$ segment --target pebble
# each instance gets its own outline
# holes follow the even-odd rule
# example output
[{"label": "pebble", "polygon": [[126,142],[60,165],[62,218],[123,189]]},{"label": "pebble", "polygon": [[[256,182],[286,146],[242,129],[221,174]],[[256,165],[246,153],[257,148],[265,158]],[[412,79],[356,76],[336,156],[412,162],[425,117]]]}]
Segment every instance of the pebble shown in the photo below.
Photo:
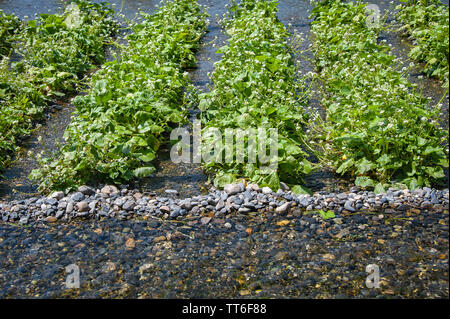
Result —
[{"label": "pebble", "polygon": [[78,192],[74,193],[71,197],[72,200],[76,202],[82,201],[84,198],[84,194],[81,193],[81,192]]},{"label": "pebble", "polygon": [[78,188],[78,192],[82,193],[82,194],[87,196],[94,195],[96,193],[94,189],[90,187],[83,185]]},{"label": "pebble", "polygon": [[164,236],[158,236],[154,238],[153,241],[154,243],[158,243],[166,240],[166,237]]},{"label": "pebble", "polygon": [[289,202],[287,202],[282,205],[278,207],[277,207],[275,211],[278,213],[284,213],[288,211],[291,205],[291,203]]},{"label": "pebble", "polygon": [[256,184],[248,184],[247,187],[247,189],[249,189],[257,192],[261,190],[260,189],[258,185]]},{"label": "pebble", "polygon": [[64,192],[60,191],[56,191],[58,192],[55,192],[51,194],[51,198],[53,198],[57,200],[61,200],[64,196]]},{"label": "pebble", "polygon": [[70,214],[73,210],[74,208],[73,203],[69,202],[66,207],[66,214]]},{"label": "pebble", "polygon": [[116,186],[112,185],[106,185],[101,189],[101,193],[107,194],[108,195],[113,193],[117,193],[119,192]]},{"label": "pebble", "polygon": [[164,205],[165,206],[161,206],[160,208],[160,211],[164,213],[168,213],[170,212],[170,208],[169,207]]},{"label": "pebble", "polygon": [[133,209],[136,205],[137,204],[133,201],[129,200],[125,202],[122,207],[123,209],[128,211]]},{"label": "pebble", "polygon": [[83,201],[78,203],[77,204],[77,210],[80,212],[84,212],[89,211],[90,207],[89,209],[89,204],[87,202]]},{"label": "pebble", "polygon": [[205,225],[209,223],[211,221],[211,217],[202,217],[200,220],[201,224]]},{"label": "pebble", "polygon": [[229,195],[233,195],[241,192],[244,191],[242,184],[228,184],[224,186],[224,191]]},{"label": "pebble", "polygon": [[349,211],[354,212],[356,211],[354,207],[353,206],[353,202],[349,200],[347,200],[344,205],[344,208]]}]

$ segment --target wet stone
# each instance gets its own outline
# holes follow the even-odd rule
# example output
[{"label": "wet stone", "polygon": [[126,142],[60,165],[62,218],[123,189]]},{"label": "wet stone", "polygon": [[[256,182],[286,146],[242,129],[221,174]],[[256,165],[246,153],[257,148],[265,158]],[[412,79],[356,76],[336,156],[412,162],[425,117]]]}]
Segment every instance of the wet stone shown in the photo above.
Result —
[{"label": "wet stone", "polygon": [[233,195],[241,192],[244,191],[244,187],[243,189],[242,184],[228,184],[224,186],[224,191],[229,195]]},{"label": "wet stone", "polygon": [[82,202],[77,203],[77,208],[78,212],[86,212],[90,210],[89,206],[87,202],[84,201]]},{"label": "wet stone", "polygon": [[211,217],[202,217],[200,221],[201,223],[201,224],[205,225],[209,223],[211,221]]},{"label": "wet stone", "polygon": [[165,206],[161,206],[160,209],[160,211],[163,213],[168,213],[170,212],[170,208],[169,207],[164,205]]},{"label": "wet stone", "polygon": [[74,193],[71,197],[72,200],[76,202],[82,201],[85,197],[81,192],[78,192]]},{"label": "wet stone", "polygon": [[291,205],[291,203],[289,202],[287,202],[282,205],[278,207],[277,207],[275,211],[278,213],[283,214],[281,213],[286,213],[289,209]]},{"label": "wet stone", "polygon": [[108,185],[104,186],[101,190],[101,192],[109,195],[110,194],[114,193],[118,193],[118,190],[116,186],[112,185]]},{"label": "wet stone", "polygon": [[344,208],[349,211],[354,212],[356,211],[354,207],[353,206],[353,202],[349,200],[347,200],[344,205]]},{"label": "wet stone", "polygon": [[136,205],[137,204],[133,201],[129,200],[125,202],[122,206],[123,209],[128,211],[133,209]]},{"label": "wet stone", "polygon": [[[57,200],[61,200],[64,196],[64,192],[60,191],[56,191],[58,192],[55,192],[51,194],[51,198],[53,198]],[[31,203],[33,202],[28,202]]]},{"label": "wet stone", "polygon": [[94,195],[96,193],[95,190],[90,187],[83,185],[78,188],[78,192],[82,193],[82,194],[87,196]]},{"label": "wet stone", "polygon": [[66,207],[66,214],[69,214],[73,211],[74,207],[73,203],[71,203],[69,202]]}]

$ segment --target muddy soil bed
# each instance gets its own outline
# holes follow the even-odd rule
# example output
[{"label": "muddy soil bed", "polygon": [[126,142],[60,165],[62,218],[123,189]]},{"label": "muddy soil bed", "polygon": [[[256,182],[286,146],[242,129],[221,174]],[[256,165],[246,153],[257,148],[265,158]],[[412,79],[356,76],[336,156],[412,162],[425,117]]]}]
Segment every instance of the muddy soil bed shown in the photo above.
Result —
[{"label": "muddy soil bed", "polygon": [[[342,210],[330,219],[322,219],[314,209],[310,210],[294,206],[282,213],[276,212],[275,206],[248,213],[233,212],[217,216],[209,211],[174,219],[161,216],[147,216],[121,220],[116,218],[80,219],[68,221],[40,220],[21,225],[15,221],[0,222],[0,298],[34,297],[43,298],[91,297],[124,298],[400,298],[448,298],[448,189],[445,204],[406,209],[386,208],[365,212]],[[4,178],[0,181],[0,204],[9,207],[12,200],[27,200],[36,195],[36,187],[26,177],[37,164],[33,157],[27,155],[28,151],[55,150],[55,141],[62,139],[63,130],[69,122],[73,106],[66,105],[59,111],[55,111],[45,125],[33,134],[13,165],[3,173]],[[157,196],[167,196],[166,189],[176,190],[178,199],[205,194],[211,190],[206,177],[198,165],[175,165],[168,159],[168,150],[162,150],[154,176],[128,187]],[[209,31],[203,39],[204,44],[197,54],[198,68],[190,70],[191,80],[201,90],[207,90],[210,83],[207,73],[213,71],[213,62],[220,59],[211,41],[220,46],[226,39],[214,17],[225,13],[225,1],[198,1],[209,7],[210,19]],[[291,24],[291,30],[309,36],[310,0],[280,0],[278,17],[286,25]],[[306,177],[307,184],[313,191],[336,192],[349,191],[352,184],[328,170],[323,170]],[[47,11],[56,12],[61,1],[0,1],[0,9],[24,17]],[[423,94],[438,102],[444,92],[437,81],[425,78],[419,81],[419,69],[411,72],[411,80],[423,86]],[[151,13],[158,1],[127,1],[111,0],[130,19],[138,8]],[[384,36],[406,64],[409,41],[390,32]],[[81,289],[67,289],[65,285],[67,274],[65,268],[75,263],[81,270]],[[368,289],[365,284],[368,264],[377,264],[380,269],[380,289]],[[448,96],[443,100],[442,125],[448,129]],[[314,69],[309,61],[301,61],[301,70],[305,73]],[[382,9],[388,8],[388,2],[377,1]],[[310,43],[306,39],[301,48],[307,48]],[[195,110],[191,110],[191,118],[195,116]],[[42,144],[36,139],[42,135]],[[311,104],[320,107],[314,100]]]}]

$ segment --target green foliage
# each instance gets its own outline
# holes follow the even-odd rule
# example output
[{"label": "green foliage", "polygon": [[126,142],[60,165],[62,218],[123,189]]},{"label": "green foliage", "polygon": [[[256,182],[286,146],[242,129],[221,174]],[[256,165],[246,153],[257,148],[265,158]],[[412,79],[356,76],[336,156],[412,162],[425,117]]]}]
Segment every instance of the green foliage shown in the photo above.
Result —
[{"label": "green foliage", "polygon": [[24,74],[16,74],[8,70],[9,66],[9,59],[5,58],[0,61],[0,171],[4,169],[8,164],[10,159],[10,155],[17,150],[17,146],[19,139],[28,135],[32,127],[32,121],[41,118],[46,98],[28,79]]},{"label": "green foliage", "polygon": [[[228,18],[221,21],[229,36],[228,43],[217,52],[223,53],[222,59],[216,64],[212,77],[214,87],[209,93],[199,94],[201,115],[205,133],[211,128],[218,128],[223,136],[227,129],[252,129],[265,128],[269,137],[269,128],[278,129],[278,156],[272,160],[279,162],[277,171],[263,169],[267,164],[257,159],[256,163],[249,163],[248,137],[236,137],[236,139],[244,139],[245,160],[240,163],[234,155],[231,163],[219,157],[210,162],[205,161],[203,165],[207,172],[216,173],[215,184],[220,187],[237,179],[243,177],[262,186],[269,186],[274,189],[279,189],[281,180],[292,185],[302,183],[302,177],[312,170],[311,164],[305,159],[307,155],[302,148],[305,138],[303,127],[307,119],[303,112],[304,101],[302,101],[301,93],[304,89],[296,71],[291,52],[287,45],[289,34],[284,26],[276,17],[277,1],[244,0],[237,4],[232,1]],[[204,144],[208,146],[220,142],[210,138],[204,138]],[[235,144],[232,154],[237,154]]]},{"label": "green foliage", "polygon": [[322,102],[327,111],[327,121],[322,128],[321,137],[326,158],[331,161],[337,173],[356,175],[356,184],[362,186],[373,186],[379,192],[383,192],[383,184],[394,182],[402,183],[413,189],[420,186],[429,186],[432,181],[444,177],[443,167],[448,167],[448,150],[442,146],[448,133],[439,128],[437,121],[439,114],[439,108],[429,109],[427,101],[407,79],[407,75],[396,70],[396,62],[388,47],[377,42],[377,29],[366,24],[365,4],[330,0],[319,3],[313,10],[312,34],[314,38],[313,49],[320,75],[324,82],[325,96]]},{"label": "green foliage", "polygon": [[322,219],[326,220],[328,219],[332,219],[336,217],[333,211],[327,211],[319,210],[318,212]]},{"label": "green foliage", "polygon": [[416,43],[408,55],[413,59],[420,62],[425,62],[424,72],[429,76],[435,76],[443,82],[443,87],[449,88],[449,8],[438,0],[410,0],[399,5],[396,9],[399,10],[396,16],[399,21],[403,24],[399,31],[402,31],[411,36]]},{"label": "green foliage", "polygon": [[317,214],[324,220],[332,219],[336,217],[335,213],[332,211],[331,210],[327,211],[322,210],[319,210],[315,211],[307,211],[303,213],[307,215],[312,214]]},{"label": "green foliage", "polygon": [[[104,5],[94,4],[80,0],[74,2],[77,6],[68,7],[64,13],[52,15],[44,14],[37,20],[32,20],[23,25],[15,18],[1,14],[2,40],[7,39],[2,36],[10,35],[9,48],[14,48],[18,54],[22,55],[21,61],[12,63],[6,57],[2,59],[0,67],[0,171],[8,165],[11,156],[17,149],[18,141],[30,134],[34,122],[42,118],[43,112],[49,100],[63,96],[67,91],[73,91],[81,76],[95,65],[104,61],[104,48],[109,38],[116,28],[111,19],[112,11]],[[76,16],[80,24],[70,23]],[[15,32],[11,31],[18,26],[22,26]],[[0,45],[5,48],[3,41]]]},{"label": "green foliage", "polygon": [[1,9],[0,11],[0,56],[6,56],[10,54],[12,47],[13,43],[16,39],[16,35],[20,29],[21,25],[20,21],[17,17],[13,15],[9,15],[5,14]]},{"label": "green foliage", "polygon": [[91,181],[103,181],[118,182],[149,176],[155,169],[151,162],[155,157],[160,144],[165,140],[165,133],[186,120],[186,102],[185,89],[189,84],[188,74],[183,72],[182,67],[195,65],[194,52],[197,48],[199,40],[206,28],[206,15],[194,0],[163,1],[163,5],[153,16],[142,13],[143,23],[131,26],[132,33],[127,36],[128,46],[122,48],[119,59],[105,64],[103,68],[94,74],[86,95],[77,97],[74,101],[76,108],[76,115],[65,133],[66,144],[51,158],[41,159],[40,168],[31,173],[30,178],[39,181],[41,191],[59,189],[68,190]]}]

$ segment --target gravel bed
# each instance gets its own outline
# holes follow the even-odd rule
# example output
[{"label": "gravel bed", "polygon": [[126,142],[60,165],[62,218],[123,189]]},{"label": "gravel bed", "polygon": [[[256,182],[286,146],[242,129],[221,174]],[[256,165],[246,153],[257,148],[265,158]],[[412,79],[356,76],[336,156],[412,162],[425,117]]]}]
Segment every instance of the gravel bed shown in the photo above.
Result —
[{"label": "gravel bed", "polygon": [[[425,189],[413,192],[392,191],[380,196],[354,190],[347,194],[304,196],[289,199],[289,192],[264,194],[263,190],[238,192],[237,186],[227,188],[230,193],[222,192],[191,199],[190,210],[186,201],[178,199],[153,199],[145,194],[137,200],[128,192],[106,193],[106,188],[116,190],[109,186],[91,195],[86,195],[87,190],[57,199],[44,204],[54,208],[65,202],[76,207],[81,203],[104,202],[108,199],[117,203],[109,205],[115,215],[128,217],[132,214],[142,214],[142,219],[119,220],[112,218],[52,222],[53,213],[34,214],[27,226],[0,222],[0,298],[25,297],[54,298],[262,298],[448,298],[448,191]],[[80,289],[66,288],[66,266],[76,264],[80,270]],[[365,282],[368,275],[365,268],[370,264],[376,264],[380,271],[379,288],[367,288]],[[334,218],[325,218],[315,211],[304,208],[321,206],[328,201],[337,205]],[[354,212],[341,208],[350,202],[354,205],[369,203],[383,207],[377,211]],[[266,199],[269,203],[257,211],[243,212],[253,201],[245,201],[245,194],[251,194],[256,198]],[[214,200],[220,198],[220,194],[227,198],[224,202],[225,207],[230,206],[231,213],[214,213]],[[74,210],[60,218],[68,218],[87,212],[85,217],[94,216],[98,213]],[[129,211],[114,207],[129,207],[136,203]],[[181,212],[178,217],[169,217],[175,211]],[[226,204],[240,199],[243,204]],[[29,205],[39,206],[36,201]]]}]

